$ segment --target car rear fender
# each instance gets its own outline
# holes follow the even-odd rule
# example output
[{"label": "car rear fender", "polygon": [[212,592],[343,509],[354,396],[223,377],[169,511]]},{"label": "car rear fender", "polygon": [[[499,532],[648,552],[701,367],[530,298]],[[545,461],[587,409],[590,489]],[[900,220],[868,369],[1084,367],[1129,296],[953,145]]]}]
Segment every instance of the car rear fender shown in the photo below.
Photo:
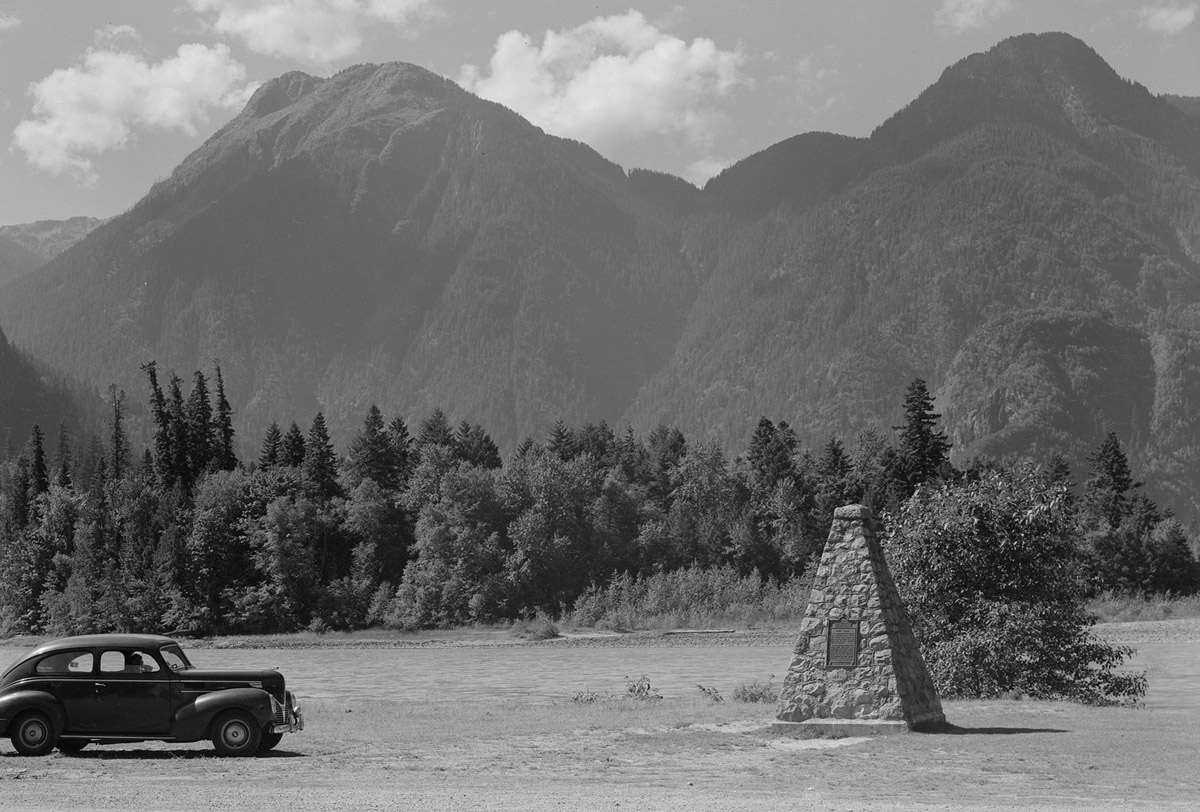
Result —
[{"label": "car rear fender", "polygon": [[55,737],[61,733],[65,727],[66,716],[61,704],[55,697],[46,692],[33,690],[22,690],[0,696],[0,736],[7,735],[9,723],[20,714],[31,709],[40,710],[48,715],[54,728]]},{"label": "car rear fender", "polygon": [[201,695],[193,702],[181,707],[175,715],[174,738],[180,741],[197,741],[208,737],[212,721],[221,713],[230,709],[241,709],[251,714],[262,728],[270,723],[274,716],[270,694],[265,690],[247,687],[222,689]]}]

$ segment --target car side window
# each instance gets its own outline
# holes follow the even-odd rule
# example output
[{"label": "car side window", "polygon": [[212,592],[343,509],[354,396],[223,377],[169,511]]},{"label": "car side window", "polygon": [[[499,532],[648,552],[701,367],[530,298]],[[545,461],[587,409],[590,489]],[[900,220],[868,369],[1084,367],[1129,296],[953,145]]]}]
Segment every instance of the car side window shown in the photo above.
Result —
[{"label": "car side window", "polygon": [[106,651],[101,654],[100,665],[100,672],[110,674],[116,673],[135,674],[153,673],[159,670],[159,665],[148,651],[141,650],[131,651]]},{"label": "car side window", "polygon": [[92,652],[67,651],[53,654],[40,660],[36,667],[37,674],[85,674],[92,672],[93,662]]}]

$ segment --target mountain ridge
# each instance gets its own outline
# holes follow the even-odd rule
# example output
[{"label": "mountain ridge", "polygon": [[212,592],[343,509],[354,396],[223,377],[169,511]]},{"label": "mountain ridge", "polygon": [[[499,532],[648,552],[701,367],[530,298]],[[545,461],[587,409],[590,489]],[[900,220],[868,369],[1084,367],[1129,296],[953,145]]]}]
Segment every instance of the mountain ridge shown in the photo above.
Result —
[{"label": "mountain ridge", "polygon": [[[265,83],[242,110],[134,207],[40,270],[5,286],[0,321],[20,343],[73,373],[108,377],[137,392],[137,363],[152,358],[186,372],[220,358],[242,432],[251,443],[271,420],[301,419],[322,408],[338,440],[355,430],[370,402],[415,420],[437,408],[488,427],[504,448],[546,433],[556,420],[626,422],[646,431],[659,421],[741,448],[760,413],[789,420],[809,444],[895,423],[900,391],[915,376],[931,381],[960,454],[1046,453],[1057,442],[1081,472],[1089,449],[1110,428],[1130,438],[1132,456],[1187,511],[1200,434],[1186,407],[1200,374],[1200,185],[1200,121],[1188,100],[1160,97],[1119,76],[1086,44],[1066,34],[1016,36],[960,61],[865,139],[806,132],[747,157],[698,188],[660,173],[622,169],[583,144],[550,136],[512,112],[423,69],[401,63],[355,66],[324,80],[294,72]],[[74,325],[95,342],[56,333],[54,325]]]}]

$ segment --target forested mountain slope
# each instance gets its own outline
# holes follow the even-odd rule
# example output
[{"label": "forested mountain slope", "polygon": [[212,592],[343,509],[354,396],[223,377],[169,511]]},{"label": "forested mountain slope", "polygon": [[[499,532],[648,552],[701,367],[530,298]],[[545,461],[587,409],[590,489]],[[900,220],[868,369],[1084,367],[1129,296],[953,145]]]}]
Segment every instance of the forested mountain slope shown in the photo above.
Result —
[{"label": "forested mountain slope", "polygon": [[66,423],[69,430],[78,432],[78,410],[66,388],[56,379],[12,347],[4,334],[0,331],[0,461],[10,452],[18,451],[28,438],[34,425],[38,424],[47,436],[55,436],[60,424]]},{"label": "forested mountain slope", "polygon": [[844,155],[861,154],[864,168],[820,205],[797,205],[796,196],[779,193],[790,155],[783,154],[775,170],[758,165],[782,144],[736,165],[710,183],[704,194],[738,184],[740,173],[777,181],[740,184],[765,193],[756,205],[769,213],[748,224],[714,218],[687,231],[685,246],[718,245],[700,261],[713,269],[670,364],[643,389],[630,414],[643,423],[665,418],[741,441],[751,427],[745,415],[783,415],[814,444],[831,432],[850,437],[863,426],[896,423],[896,394],[914,376],[932,382],[958,454],[1063,451],[1082,475],[1087,451],[1110,429],[1127,439],[1144,474],[1173,492],[1172,504],[1187,503],[1197,470],[1196,394],[1200,394],[1200,298],[1200,120],[1118,76],[1087,46],[1069,36],[1048,34],[1015,38],[948,68],[939,81],[865,140],[843,145]]},{"label": "forested mountain slope", "polygon": [[0,284],[8,280],[25,274],[43,264],[45,260],[16,241],[9,238],[0,233]]},{"label": "forested mountain slope", "polygon": [[581,144],[547,136],[518,116],[418,67],[392,64],[354,67],[325,81],[293,72],[263,86],[239,115],[126,214],[108,223],[32,278],[19,280],[4,291],[0,320],[18,341],[66,369],[140,391],[138,364],[150,358],[186,373],[219,358],[242,432],[258,434],[272,420],[300,419],[324,408],[335,436],[344,438],[373,400],[401,413],[422,414],[438,407],[488,426],[504,443],[544,429],[562,414],[574,420],[604,414],[615,420],[671,351],[700,279],[678,250],[677,228],[661,202],[633,194],[623,171]]},{"label": "forested mountain slope", "polygon": [[787,420],[811,443],[897,422],[899,395],[914,376],[929,380],[959,454],[1064,451],[1077,467],[1108,429],[1125,437],[1137,467],[1187,510],[1199,470],[1200,430],[1192,408],[1200,391],[1200,120],[1194,100],[1158,96],[1116,75],[1086,44],[1064,34],[1018,36],[951,66],[935,84],[864,139],[811,132],[786,140],[729,168],[701,190],[657,172],[625,173],[584,145],[546,135],[519,117],[419,68],[401,64],[353,67],[326,80],[292,73],[264,85],[243,111],[128,212],[102,226],[50,264],[0,290],[0,323],[20,345],[75,375],[144,392],[137,365],[151,357],[185,375],[219,357],[244,443],[254,444],[270,420],[303,420],[323,408],[339,442],[358,426],[369,402],[416,419],[436,408],[483,425],[508,449],[529,433],[542,438],[556,419],[630,421],[642,431],[663,420],[699,438],[708,430],[731,449],[742,448],[760,413]]}]

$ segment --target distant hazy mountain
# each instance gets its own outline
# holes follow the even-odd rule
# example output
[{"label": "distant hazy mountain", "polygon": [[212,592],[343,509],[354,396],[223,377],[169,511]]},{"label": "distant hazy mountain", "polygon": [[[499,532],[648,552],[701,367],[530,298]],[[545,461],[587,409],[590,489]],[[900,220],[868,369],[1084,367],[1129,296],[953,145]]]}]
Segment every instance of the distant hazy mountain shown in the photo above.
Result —
[{"label": "distant hazy mountain", "polygon": [[1200,118],[1195,100],[1157,96],[1119,76],[1087,45],[1064,34],[1019,36],[962,61],[866,139],[811,133],[786,140],[727,169],[701,190],[658,172],[624,172],[582,144],[548,136],[518,116],[420,68],[401,64],[354,67],[325,80],[293,72],[264,85],[243,111],[127,213],[105,224],[38,271],[9,283],[0,296],[0,322],[17,342],[76,376],[142,393],[137,364],[152,357],[185,375],[219,357],[244,441],[255,445],[271,419],[307,421],[321,407],[341,440],[359,424],[369,402],[417,420],[435,407],[484,425],[509,448],[525,435],[543,436],[555,419],[675,424],[693,437],[709,432],[739,450],[760,414],[788,420],[811,442],[896,423],[903,387],[917,375],[931,382],[959,454],[1068,453],[1081,477],[1085,456],[1108,429],[1120,432],[1145,476],[1161,481],[1172,503],[1187,511],[1200,477],[1200,190]]},{"label": "distant hazy mountain", "polygon": [[0,226],[0,284],[8,280],[25,274],[61,253],[81,239],[103,221],[97,218],[75,217],[63,221],[45,220],[27,224]]}]

